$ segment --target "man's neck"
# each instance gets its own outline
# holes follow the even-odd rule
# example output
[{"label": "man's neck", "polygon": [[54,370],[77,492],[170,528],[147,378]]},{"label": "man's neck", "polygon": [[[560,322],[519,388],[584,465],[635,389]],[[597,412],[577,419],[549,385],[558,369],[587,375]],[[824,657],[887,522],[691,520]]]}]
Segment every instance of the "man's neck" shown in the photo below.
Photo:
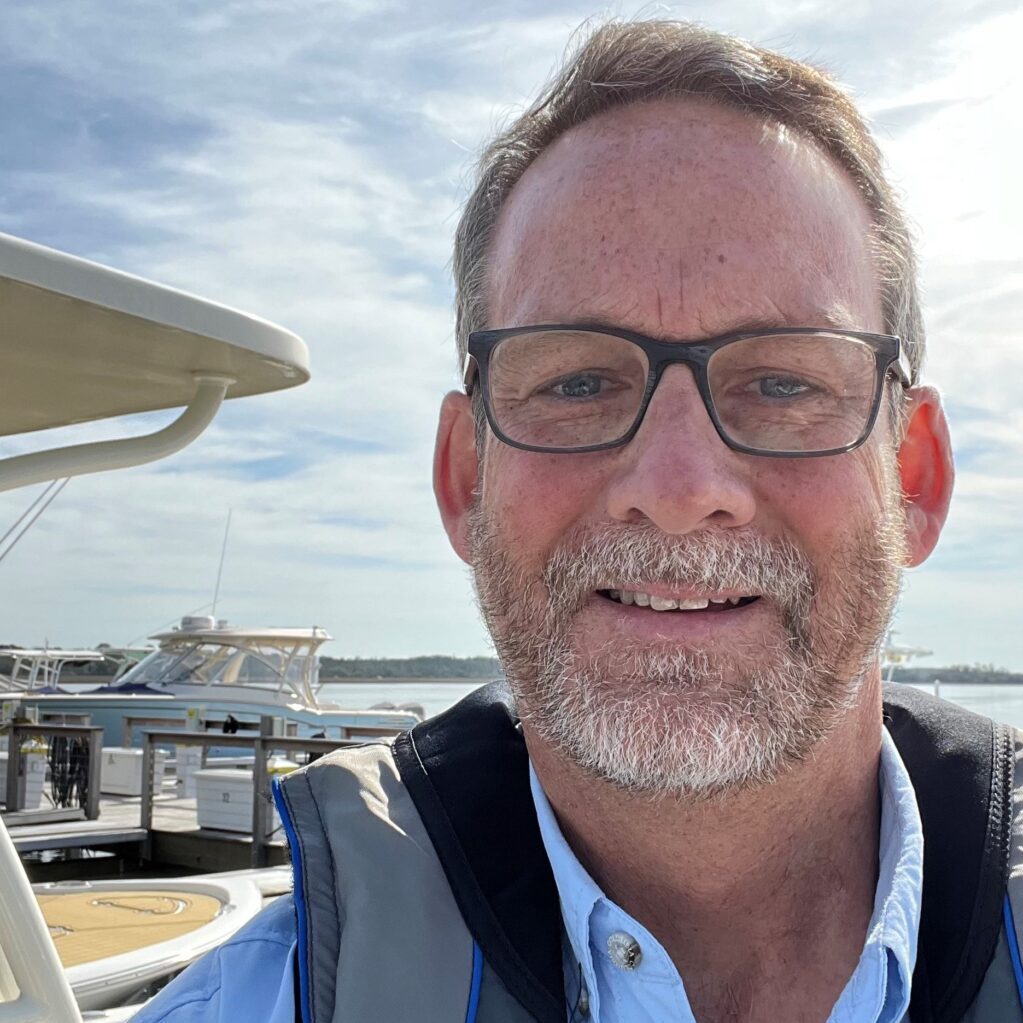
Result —
[{"label": "man's neck", "polygon": [[570,847],[606,895],[654,934],[679,969],[697,1020],[703,1023],[722,1021],[825,1020],[856,966],[871,916],[877,880],[880,811],[877,778],[882,724],[879,679],[866,682],[859,703],[818,747],[814,756],[768,785],[704,801],[642,798],[590,777],[538,740],[525,725],[531,760]]}]

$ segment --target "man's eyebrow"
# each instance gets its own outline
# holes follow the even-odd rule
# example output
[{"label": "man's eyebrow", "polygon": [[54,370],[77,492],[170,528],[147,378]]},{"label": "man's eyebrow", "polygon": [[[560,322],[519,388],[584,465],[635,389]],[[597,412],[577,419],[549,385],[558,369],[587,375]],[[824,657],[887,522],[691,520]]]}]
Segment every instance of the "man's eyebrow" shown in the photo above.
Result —
[{"label": "man's eyebrow", "polygon": [[[729,321],[719,330],[692,337],[671,337],[672,340],[696,341],[715,336],[783,329],[787,327],[823,327],[838,330],[854,330],[865,329],[857,325],[857,320],[842,303],[828,308],[818,308],[811,315],[802,317],[789,317],[781,315],[751,316]],[[581,327],[598,327],[629,330],[645,333],[634,326],[611,317],[589,314],[575,314],[570,318],[559,322]]]},{"label": "man's eyebrow", "polygon": [[774,316],[745,318],[736,322],[731,322],[727,331],[720,333],[749,333],[764,330],[772,330],[796,327],[825,327],[837,330],[851,330],[858,329],[852,316],[848,315],[844,310],[836,309],[832,310],[819,310],[810,316],[798,317],[784,317]]}]

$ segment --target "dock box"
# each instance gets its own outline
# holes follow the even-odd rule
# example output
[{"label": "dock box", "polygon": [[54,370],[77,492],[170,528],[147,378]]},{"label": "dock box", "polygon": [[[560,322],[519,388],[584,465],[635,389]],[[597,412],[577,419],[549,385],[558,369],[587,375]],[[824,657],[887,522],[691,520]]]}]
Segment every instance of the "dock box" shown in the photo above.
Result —
[{"label": "dock box", "polygon": [[[37,809],[44,805],[44,796],[47,761],[46,752],[40,752],[32,748],[22,747],[22,775],[20,781],[20,805],[22,809]],[[3,750],[0,754],[0,803],[6,799],[8,752]]]},{"label": "dock box", "polygon": [[[101,793],[134,796],[142,796],[142,767],[143,753],[141,749],[118,747],[103,747],[102,754]],[[158,795],[162,790],[167,754],[164,750],[156,749],[154,755],[153,795]]]},{"label": "dock box", "polygon": [[[197,797],[197,815],[199,828],[251,834],[253,811],[253,773],[252,769],[238,768],[234,769],[207,768],[194,772]],[[272,775],[295,769],[297,764],[274,758],[268,764],[268,772]],[[269,816],[269,834],[283,837],[280,818],[274,805]]]}]

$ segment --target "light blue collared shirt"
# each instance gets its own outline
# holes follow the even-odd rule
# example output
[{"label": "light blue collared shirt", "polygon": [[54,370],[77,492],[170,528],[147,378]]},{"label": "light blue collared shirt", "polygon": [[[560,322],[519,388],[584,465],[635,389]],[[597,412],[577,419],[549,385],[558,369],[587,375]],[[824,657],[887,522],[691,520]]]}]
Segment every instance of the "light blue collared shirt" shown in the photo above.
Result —
[{"label": "light blue collared shirt", "polygon": [[[696,1023],[679,972],[659,942],[641,924],[606,897],[575,856],[561,832],[547,799],[530,765],[531,788],[541,832],[560,896],[563,918],[571,952],[566,950],[566,995],[570,1022],[580,998],[579,974],[581,970],[589,1014],[587,1023]],[[916,799],[910,777],[887,730],[883,730],[879,774],[881,805],[878,885],[864,948],[857,966],[828,1019],[828,1023],[906,1023],[917,948],[922,889],[923,835]],[[622,931],[637,942],[643,955],[634,970],[615,965],[608,951],[608,937]],[[583,1023],[583,1013],[575,1011],[575,1023]]]}]

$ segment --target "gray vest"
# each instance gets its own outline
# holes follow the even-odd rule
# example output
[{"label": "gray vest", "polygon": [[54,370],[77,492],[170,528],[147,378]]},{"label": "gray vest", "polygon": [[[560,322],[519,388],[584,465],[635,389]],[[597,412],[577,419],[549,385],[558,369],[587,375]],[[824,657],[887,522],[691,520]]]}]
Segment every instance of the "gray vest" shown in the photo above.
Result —
[{"label": "gray vest", "polygon": [[[426,1023],[564,1023],[569,1017],[562,976],[560,912],[529,795],[524,747],[509,694],[496,683],[396,740],[340,750],[276,782],[275,793],[292,849],[299,934],[296,1018],[305,1023],[415,1020]],[[913,982],[912,1023],[1023,1023],[1011,949],[1018,936],[1007,932],[1006,890],[1023,947],[1023,744],[1008,729],[915,692],[886,690],[886,722],[913,777],[925,831],[925,882],[918,963]]]}]

